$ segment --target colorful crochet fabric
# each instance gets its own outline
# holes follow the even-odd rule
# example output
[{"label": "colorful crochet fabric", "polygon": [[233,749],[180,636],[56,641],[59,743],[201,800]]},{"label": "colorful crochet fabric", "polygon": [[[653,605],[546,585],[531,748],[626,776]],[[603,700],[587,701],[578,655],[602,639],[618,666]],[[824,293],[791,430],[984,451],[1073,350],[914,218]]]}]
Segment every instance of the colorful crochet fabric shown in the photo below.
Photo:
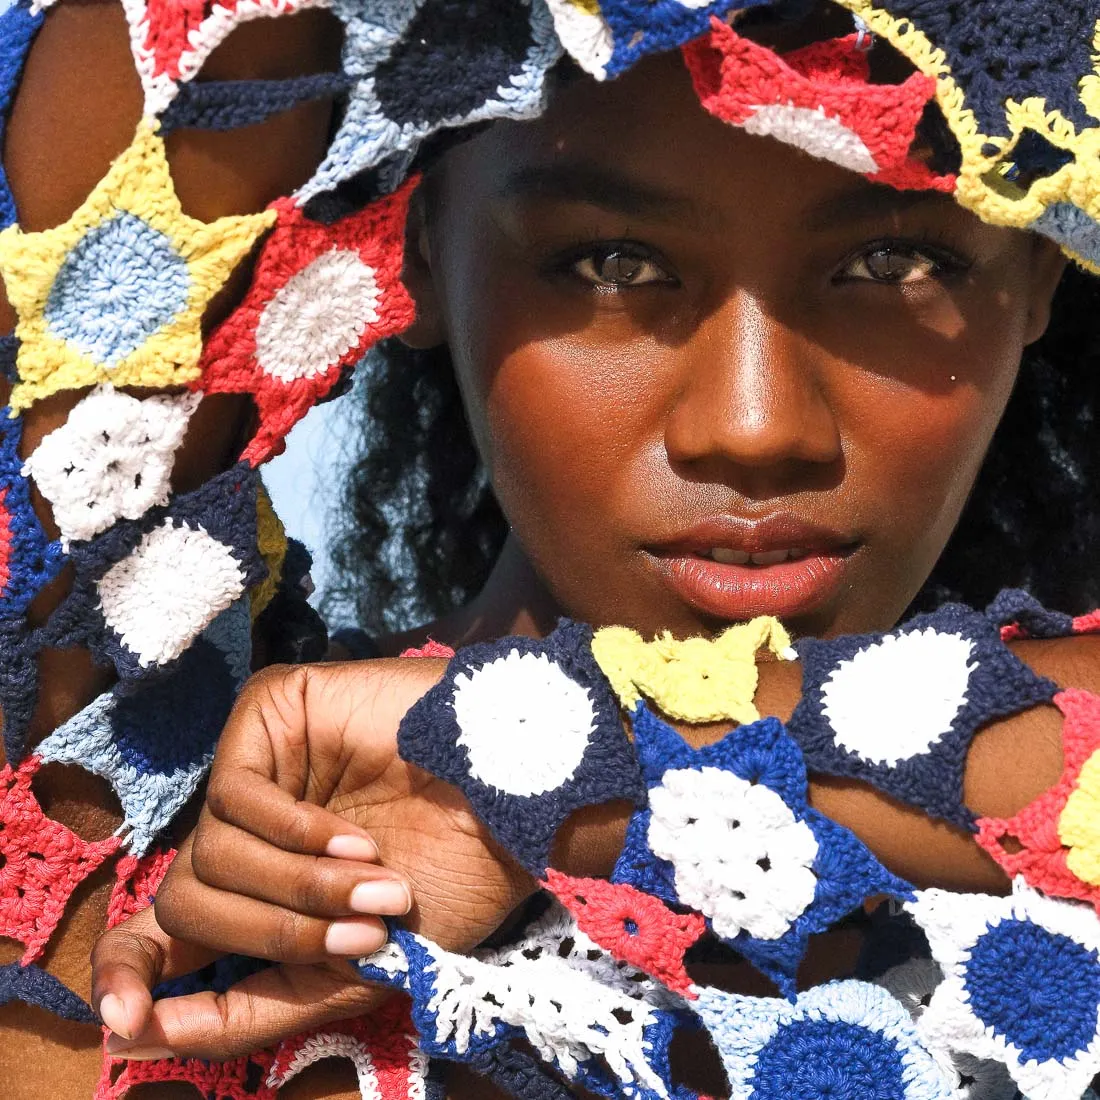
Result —
[{"label": "colorful crochet fabric", "polygon": [[209,338],[202,358],[202,375],[194,385],[208,393],[251,393],[259,416],[259,427],[241,457],[254,466],[270,456],[291,429],[377,341],[405,330],[414,318],[415,306],[401,282],[405,226],[409,200],[418,180],[413,178],[395,192],[332,224],[315,223],[289,199],[278,200],[272,208],[278,220],[258,260],[250,290],[238,308]]},{"label": "colorful crochet fabric", "polygon": [[24,966],[38,958],[56,927],[74,890],[119,848],[120,840],[113,836],[97,842],[86,842],[65,826],[46,817],[30,785],[42,762],[33,755],[17,768],[7,765],[0,773],[0,935],[20,941],[26,948],[21,960]]},{"label": "colorful crochet fabric", "polygon": [[620,799],[642,804],[644,791],[635,756],[622,727],[618,707],[591,653],[592,631],[587,626],[565,620],[543,641],[519,638],[467,647],[452,660],[442,680],[408,711],[399,728],[398,747],[402,758],[459,787],[499,842],[537,876],[548,866],[553,835],[570,813],[584,806]]},{"label": "colorful crochet fabric", "polygon": [[261,483],[257,491],[257,548],[267,570],[267,575],[250,593],[250,610],[253,623],[277,595],[283,580],[283,574],[289,545],[285,529],[274,509],[269,495]]},{"label": "colorful crochet fabric", "polygon": [[217,476],[193,492],[179,496],[162,508],[152,508],[138,521],[122,521],[87,543],[73,544],[70,555],[75,570],[72,590],[40,632],[42,645],[86,645],[98,662],[112,662],[123,681],[159,672],[182,656],[203,630],[266,574],[256,544],[257,474],[242,464]]},{"label": "colorful crochet fabric", "polygon": [[1010,897],[956,894],[940,890],[921,891],[908,908],[929,939],[933,956],[945,973],[918,1024],[923,1041],[933,1050],[957,1051],[1004,1064],[1021,1091],[1031,1100],[1057,1100],[1082,1094],[1100,1069],[1100,926],[1091,907],[1043,897],[1018,879]]},{"label": "colorful crochet fabric", "polygon": [[703,1021],[721,1057],[729,1082],[730,1100],[785,1100],[791,1098],[857,1097],[864,1100],[957,1100],[957,1094],[939,1064],[923,1046],[907,1011],[889,993],[877,986],[851,980],[828,983],[800,994],[792,1004],[778,999],[746,997],[702,987],[691,1007]]},{"label": "colorful crochet fabric", "polygon": [[668,1048],[673,1032],[684,1017],[679,1000],[635,970],[617,963],[585,936],[567,914],[555,907],[532,925],[514,945],[473,957],[451,954],[416,935],[394,927],[390,942],[379,953],[359,961],[362,977],[406,991],[412,998],[412,1019],[421,1037],[421,1049],[430,1056],[461,1062],[503,1049],[520,1038],[567,1080],[605,1097],[627,1095],[647,1100],[669,1095]]},{"label": "colorful crochet fabric", "polygon": [[[38,744],[35,752],[45,762],[73,764],[106,779],[117,794],[124,816],[120,831],[130,852],[142,857],[195,793],[212,763],[216,741],[249,668],[250,617],[247,599],[239,599],[181,657],[173,670],[140,686],[123,684],[100,696]],[[234,639],[243,652],[225,654],[217,642]],[[236,626],[222,620],[237,618]]]},{"label": "colorful crochet fabric", "polygon": [[1030,885],[1052,896],[1089,901],[1100,911],[1100,802],[1100,698],[1087,691],[1072,689],[1055,695],[1054,702],[1064,716],[1062,738],[1064,768],[1058,783],[1010,818],[978,818],[976,840],[1011,877],[1021,876]]},{"label": "colorful crochet fabric", "polygon": [[811,934],[824,930],[876,893],[910,898],[913,888],[885,870],[854,835],[807,806],[807,775],[799,749],[775,717],[738,728],[717,743],[696,750],[642,704],[635,713],[633,727],[638,756],[649,791],[648,805],[634,815],[611,879],[703,914],[715,933],[772,979],[786,997],[795,996],[795,974]]},{"label": "colorful crochet fabric", "polygon": [[361,172],[377,172],[376,189],[382,193],[395,189],[406,177],[420,145],[433,134],[496,119],[520,120],[539,116],[545,106],[547,73],[562,53],[545,0],[519,0],[496,7],[491,18],[464,0],[397,0],[366,8],[357,0],[334,0],[332,8],[345,24],[343,69],[355,81],[339,128],[318,171],[296,195],[300,202],[330,190]]},{"label": "colorful crochet fabric", "polygon": [[667,633],[651,642],[646,642],[636,632],[624,627],[608,627],[595,632],[591,651],[626,711],[633,712],[643,695],[669,717],[697,724],[727,720],[743,723],[753,722],[761,717],[753,702],[758,681],[756,654],[763,646],[782,659],[795,659],[786,630],[773,617],[758,617],[750,622],[731,626],[713,640],[701,637],[677,640]]},{"label": "colorful crochet fabric", "polygon": [[955,190],[955,176],[938,174],[911,154],[925,110],[935,94],[935,79],[915,72],[900,85],[871,83],[871,66],[867,50],[861,47],[857,35],[810,45],[783,56],[738,34],[731,26],[714,18],[710,35],[684,47],[684,56],[702,105],[715,116],[752,134],[770,136],[878,182],[900,189]]},{"label": "colorful crochet fabric", "polygon": [[796,646],[803,664],[803,694],[789,722],[789,732],[800,743],[810,770],[856,778],[930,814],[973,829],[975,817],[963,802],[962,779],[966,756],[973,737],[984,724],[1054,698],[1055,684],[1036,675],[1002,643],[997,625],[983,615],[961,605],[949,605],[915,617],[891,633],[845,637],[824,641],[805,639]]},{"label": "colorful crochet fabric", "polygon": [[222,1062],[193,1059],[129,1061],[105,1055],[102,1073],[92,1100],[122,1100],[134,1089],[142,1085],[174,1082],[192,1085],[199,1096],[216,1100],[276,1100],[277,1091],[266,1083],[273,1063],[273,1054],[266,1051]]},{"label": "colorful crochet fabric", "polygon": [[[6,119],[9,113],[27,52],[43,20],[42,14],[34,12],[28,0],[18,0],[0,13],[0,150],[3,146]],[[7,181],[2,162],[0,162],[0,230],[16,223],[17,217],[14,198]]]},{"label": "colorful crochet fabric", "polygon": [[34,965],[23,965],[13,963],[0,966],[0,1007],[16,1001],[44,1009],[53,1015],[77,1023],[94,1024],[98,1021],[91,1007],[77,994],[48,972]]},{"label": "colorful crochet fabric", "polygon": [[124,856],[117,861],[115,868],[116,880],[108,904],[107,929],[112,928],[152,904],[156,893],[177,851],[171,849],[157,849],[141,857],[131,854]]},{"label": "colorful crochet fabric", "polygon": [[95,190],[64,224],[41,232],[25,233],[14,224],[0,233],[0,268],[11,304],[18,314],[18,381],[9,401],[15,411],[58,391],[110,381],[117,385],[160,387],[189,382],[198,377],[202,315],[208,303],[275,217],[274,212],[222,218],[208,225],[184,215],[172,183],[163,141],[150,122],[143,120],[131,145],[115,162]]},{"label": "colorful crochet fabric", "polygon": [[1075,631],[1075,621],[1071,616],[1048,609],[1027,592],[1019,589],[1003,589],[986,609],[985,615],[1001,628],[1001,638],[1006,641],[1019,637],[1042,638],[1053,638],[1071,636]]}]

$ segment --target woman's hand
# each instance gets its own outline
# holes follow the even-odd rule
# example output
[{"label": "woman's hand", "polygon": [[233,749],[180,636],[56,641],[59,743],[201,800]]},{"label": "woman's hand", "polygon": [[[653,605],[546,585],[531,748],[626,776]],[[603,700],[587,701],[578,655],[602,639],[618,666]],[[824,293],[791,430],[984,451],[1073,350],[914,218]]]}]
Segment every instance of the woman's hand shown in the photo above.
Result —
[{"label": "woman's hand", "polygon": [[[217,752],[199,825],[180,852],[158,893],[155,907],[102,936],[94,952],[93,1002],[117,1036],[110,1045],[118,1054],[156,1057],[174,1053],[223,1058],[255,1049],[297,1031],[369,1010],[384,994],[361,983],[344,960],[374,951],[385,939],[379,915],[402,915],[407,926],[454,950],[469,949],[495,929],[535,886],[528,874],[495,844],[458,790],[398,758],[396,732],[404,713],[443,674],[443,661],[403,660],[268,669],[249,680],[230,717]],[[223,995],[201,994],[152,1003],[149,991],[158,981],[196,968],[227,951],[259,956],[284,964],[248,978]]]}]

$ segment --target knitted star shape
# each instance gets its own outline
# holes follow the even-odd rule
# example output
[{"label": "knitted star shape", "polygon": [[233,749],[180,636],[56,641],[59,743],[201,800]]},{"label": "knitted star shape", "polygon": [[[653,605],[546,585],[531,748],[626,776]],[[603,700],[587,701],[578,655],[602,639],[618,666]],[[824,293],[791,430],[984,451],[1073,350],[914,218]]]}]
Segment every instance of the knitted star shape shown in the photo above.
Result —
[{"label": "knitted star shape", "polygon": [[272,212],[221,218],[208,225],[184,215],[173,186],[163,141],[150,122],[142,121],[132,144],[115,162],[93,192],[64,224],[41,232],[25,233],[15,225],[0,232],[0,271],[18,318],[16,333],[21,342],[17,358],[18,381],[11,393],[11,406],[17,411],[54,392],[109,381],[121,386],[163,387],[188,382],[199,376],[202,312],[276,214]]},{"label": "knitted star shape", "polygon": [[[36,752],[45,762],[73,764],[107,779],[118,796],[124,815],[125,842],[134,855],[142,856],[195,793],[212,763],[216,743],[244,677],[235,675],[218,646],[204,635],[183,653],[174,669],[135,688],[132,684],[115,688],[101,695],[38,744]],[[249,623],[247,600],[241,599],[222,616],[238,615]]]},{"label": "knitted star shape", "polygon": [[642,772],[649,789],[649,804],[631,818],[623,850],[612,873],[612,882],[627,883],[668,902],[688,906],[703,914],[714,932],[775,982],[784,995],[794,997],[796,972],[811,934],[827,929],[874,894],[911,897],[911,886],[887,872],[855,835],[808,806],[806,771],[798,748],[775,717],[739,728],[718,742],[696,750],[642,704],[634,714],[634,737]]},{"label": "knitted star shape", "polygon": [[1021,876],[1030,885],[1049,895],[1091,902],[1100,913],[1100,698],[1086,691],[1073,689],[1056,694],[1053,701],[1063,715],[1062,739],[1064,767],[1057,783],[1010,818],[978,818],[976,841],[1011,877]]},{"label": "knitted star shape", "polygon": [[124,7],[129,25],[132,51],[145,95],[145,114],[152,116],[162,113],[177,95],[181,84],[195,77],[210,54],[240,24],[261,17],[277,17],[312,8],[328,6],[327,0],[124,0]]},{"label": "knitted star shape", "polygon": [[1091,907],[1043,897],[1018,878],[1010,897],[958,894],[940,890],[921,891],[907,907],[928,938],[933,956],[945,973],[918,1025],[923,1041],[933,1051],[958,1051],[1004,1063],[1020,1091],[1033,1100],[1054,1100],[1082,1094],[1100,1068],[1100,926]]},{"label": "knitted star shape", "polygon": [[[28,0],[18,0],[0,14],[0,149],[3,145],[5,123],[29,47],[43,20],[42,12],[33,12]],[[6,228],[17,220],[15,204],[3,167],[0,162],[0,229]]]},{"label": "knitted star shape", "polygon": [[207,393],[251,393],[259,417],[258,429],[241,457],[255,466],[267,458],[314,403],[326,397],[340,378],[379,340],[405,330],[414,320],[415,306],[400,280],[409,200],[418,180],[412,179],[395,192],[329,225],[311,220],[291,199],[279,199],[271,206],[278,218],[257,262],[250,289],[238,309],[210,336],[201,359],[202,376],[193,384]]},{"label": "knitted star shape", "polygon": [[811,770],[856,778],[932,815],[972,829],[975,817],[963,802],[962,780],[967,752],[975,734],[986,723],[1051,700],[1057,689],[1052,682],[1036,675],[1002,643],[998,626],[986,616],[960,605],[947,604],[928,614],[917,616],[890,633],[845,636],[827,640],[802,639],[796,646],[803,664],[803,694],[788,724]]},{"label": "knitted star shape", "polygon": [[346,24],[342,68],[355,81],[339,128],[320,167],[296,196],[302,203],[369,169],[377,173],[377,192],[392,190],[404,179],[420,145],[434,133],[498,119],[520,120],[539,116],[545,106],[547,74],[562,54],[550,14],[542,0],[521,0],[494,7],[491,18],[460,0],[391,0],[383,5],[364,5],[358,0],[334,0],[333,11]]},{"label": "knitted star shape", "polygon": [[0,935],[18,940],[26,947],[20,963],[27,965],[39,957],[60,921],[72,892],[118,848],[121,840],[114,835],[97,842],[87,842],[65,826],[46,817],[30,785],[42,762],[33,755],[17,768],[7,765],[0,772],[0,869]]},{"label": "knitted star shape", "polygon": [[935,79],[915,72],[899,85],[871,83],[868,53],[859,47],[857,35],[817,43],[783,55],[740,35],[722,20],[713,19],[710,34],[684,47],[684,56],[702,105],[715,116],[754,134],[770,136],[878,182],[898,188],[954,191],[955,176],[939,175],[910,155],[921,119],[936,90]]},{"label": "knitted star shape", "polygon": [[957,1100],[958,1095],[935,1060],[923,1046],[907,1011],[884,988],[853,980],[827,983],[800,994],[792,1004],[779,999],[742,996],[711,988],[701,988],[691,1005],[706,1027],[725,1067],[731,1100],[768,1100],[781,1097],[859,1097],[863,1100]]},{"label": "knitted star shape", "polygon": [[138,521],[121,521],[92,541],[71,545],[74,580],[69,594],[38,633],[39,645],[86,646],[98,662],[112,662],[122,681],[136,679],[161,670],[181,656],[201,632],[264,576],[265,568],[256,543],[257,473],[242,464],[216,476],[194,492],[179,496],[162,508],[152,508]]},{"label": "knitted star shape", "polygon": [[537,876],[548,866],[554,833],[572,812],[588,805],[623,799],[640,804],[644,790],[631,745],[623,730],[617,703],[591,653],[592,631],[585,625],[562,620],[555,631],[542,641],[518,637],[464,648],[449,664],[442,680],[408,711],[398,731],[400,757],[459,787],[498,841]]},{"label": "knitted star shape", "polygon": [[715,638],[674,639],[669,632],[650,642],[626,627],[607,627],[595,632],[591,650],[625,710],[633,711],[644,695],[668,716],[696,724],[728,720],[744,723],[756,721],[760,716],[753,701],[758,681],[756,653],[763,645],[782,659],[794,659],[789,636],[777,619],[760,616],[750,622],[731,626]]}]

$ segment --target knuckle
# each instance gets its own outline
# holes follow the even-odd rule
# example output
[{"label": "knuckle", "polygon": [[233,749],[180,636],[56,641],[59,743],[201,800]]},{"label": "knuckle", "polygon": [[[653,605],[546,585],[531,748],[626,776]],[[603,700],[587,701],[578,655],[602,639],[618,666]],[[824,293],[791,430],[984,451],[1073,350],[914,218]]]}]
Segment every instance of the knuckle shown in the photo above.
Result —
[{"label": "knuckle", "polygon": [[267,938],[269,956],[279,960],[293,961],[315,953],[307,935],[307,920],[296,913],[283,910]]},{"label": "knuckle", "polygon": [[334,875],[324,870],[319,863],[315,862],[298,870],[293,876],[290,889],[293,907],[301,912],[310,913],[326,913],[332,910],[338,890]]}]

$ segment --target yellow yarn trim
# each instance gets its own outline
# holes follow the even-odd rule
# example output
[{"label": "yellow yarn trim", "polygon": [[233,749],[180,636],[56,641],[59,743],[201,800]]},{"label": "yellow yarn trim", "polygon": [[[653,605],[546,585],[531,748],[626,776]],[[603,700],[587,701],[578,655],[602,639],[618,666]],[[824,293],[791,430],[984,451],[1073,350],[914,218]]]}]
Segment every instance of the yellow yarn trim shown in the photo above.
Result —
[{"label": "yellow yarn trim", "polygon": [[1058,821],[1058,834],[1061,841],[1068,849],[1066,860],[1069,870],[1084,882],[1100,886],[1100,752],[1096,752],[1083,766],[1075,788],[1069,797]]},{"label": "yellow yarn trim", "polygon": [[[57,391],[107,382],[120,386],[162,387],[189,382],[199,377],[202,316],[206,306],[277,214],[272,210],[253,215],[225,217],[208,224],[184,215],[172,182],[163,141],[155,132],[156,122],[143,120],[130,147],[113,163],[106,176],[66,223],[43,232],[25,233],[15,225],[0,233],[0,268],[9,300],[19,316],[16,331],[21,343],[17,359],[18,380],[10,396],[12,414]],[[50,292],[67,257],[86,234],[120,212],[129,213],[165,235],[186,266],[191,283],[185,307],[134,350],[112,366],[100,362],[50,330],[45,311]]]},{"label": "yellow yarn trim", "polygon": [[281,579],[287,548],[287,538],[284,526],[274,509],[267,490],[260,484],[257,496],[257,542],[258,550],[267,567],[267,577],[250,592],[251,619],[253,623],[275,596]]},{"label": "yellow yarn trim", "polygon": [[783,659],[794,659],[788,632],[775,617],[759,617],[748,623],[732,626],[715,639],[693,638],[678,642],[668,633],[648,643],[639,634],[625,627],[604,628],[595,633],[592,645],[593,654],[624,708],[632,711],[643,696],[651,699],[667,716],[694,724],[730,720],[744,724],[760,719],[753,701],[758,682],[755,654],[764,645]]},{"label": "yellow yarn trim", "polygon": [[[1100,222],[1100,126],[1080,131],[1057,110],[1047,110],[1045,100],[1034,96],[1021,103],[1009,100],[1005,106],[1009,138],[981,134],[975,115],[966,105],[964,93],[952,76],[943,50],[936,46],[908,20],[875,7],[873,0],[836,0],[866,22],[872,31],[896,47],[920,72],[937,78],[936,99],[960,147],[962,160],[956,195],[958,203],[990,224],[1029,229],[1048,207],[1061,201],[1073,204]],[[1076,159],[1050,176],[1036,181],[1025,191],[1015,187],[1001,176],[997,167],[1011,163],[1012,151],[1025,129],[1033,129],[1057,147],[1072,153]],[[1100,121],[1100,71],[1081,80],[1081,101],[1087,112]],[[1094,36],[1094,46],[1100,53],[1100,22]],[[997,151],[988,156],[983,149],[993,145]]]}]

